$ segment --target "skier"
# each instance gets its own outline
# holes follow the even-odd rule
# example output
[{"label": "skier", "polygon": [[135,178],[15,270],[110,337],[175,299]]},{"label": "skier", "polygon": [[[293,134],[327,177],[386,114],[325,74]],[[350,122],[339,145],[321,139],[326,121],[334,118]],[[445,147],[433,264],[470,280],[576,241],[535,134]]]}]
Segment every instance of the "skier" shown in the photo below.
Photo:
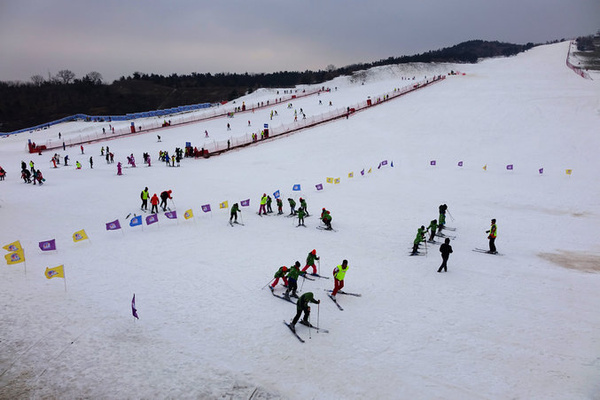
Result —
[{"label": "skier", "polygon": [[6,175],[6,171],[0,166],[0,180],[4,180]]},{"label": "skier", "polygon": [[304,220],[305,212],[303,207],[300,207],[298,210],[297,214],[298,218],[298,225],[296,226],[305,226],[304,224]]},{"label": "skier", "polygon": [[142,199],[141,209],[147,211],[148,202],[149,194],[148,189],[146,186],[145,188],[141,193],[141,201]]},{"label": "skier", "polygon": [[273,291],[279,281],[280,277],[283,281],[283,285],[287,287],[288,285],[288,281],[286,277],[286,274],[288,270],[287,266],[283,266],[278,269],[274,275],[274,279],[273,283],[269,286],[271,290],[272,291]]},{"label": "skier", "polygon": [[235,203],[232,207],[230,213],[230,218],[229,223],[232,224],[232,221],[236,223],[237,223],[237,212],[239,212],[241,213],[238,203]]},{"label": "skier", "polygon": [[439,209],[438,228],[440,232],[444,229],[445,224],[445,220],[447,208],[448,208],[446,204],[443,204],[439,206]]},{"label": "skier", "polygon": [[78,161],[76,161],[76,169],[81,169],[82,167],[81,163]]},{"label": "skier", "polygon": [[90,168],[93,169],[93,158],[91,155],[89,161],[90,165]]},{"label": "skier", "polygon": [[34,176],[34,184],[36,179],[40,185],[42,185],[45,180],[42,175],[41,170],[38,169],[35,175]]},{"label": "skier", "polygon": [[81,154],[84,154],[84,148],[81,144],[80,148],[81,150]]},{"label": "skier", "polygon": [[432,220],[427,228],[429,230],[430,234],[429,242],[434,242],[434,238],[438,228],[437,220],[433,219],[435,220]]},{"label": "skier", "polygon": [[283,203],[281,199],[279,198],[277,198],[276,201],[278,209],[278,215],[284,214],[283,213]]},{"label": "skier", "polygon": [[316,275],[317,273],[317,269],[315,265],[315,260],[321,260],[319,259],[321,258],[316,255],[316,249],[313,249],[310,253],[309,251],[306,261],[306,266],[301,270],[305,273],[310,266],[313,270],[312,275]]},{"label": "skier", "polygon": [[264,193],[262,197],[261,197],[259,210],[258,214],[259,216],[262,215],[261,212],[266,215],[266,211],[267,195]]},{"label": "skier", "polygon": [[267,213],[271,213],[273,212],[272,207],[272,200],[270,196],[267,196],[267,200],[266,205]]},{"label": "skier", "polygon": [[325,230],[332,230],[331,222],[332,218],[329,211],[324,208],[322,210],[321,218],[320,218],[326,226]]},{"label": "skier", "polygon": [[441,253],[442,259],[442,263],[437,272],[440,273],[444,270],[444,272],[447,272],[447,263],[449,256],[453,251],[451,246],[450,245],[450,239],[446,238],[444,243],[441,245],[439,250]]},{"label": "skier", "polygon": [[297,289],[297,280],[300,275],[305,275],[305,272],[300,272],[300,264],[297,260],[294,265],[290,268],[286,276],[288,280],[288,286],[286,291],[284,295],[285,297],[289,298],[290,296],[289,292],[291,291],[291,297],[298,297],[296,293]]},{"label": "skier", "polygon": [[289,215],[291,216],[296,214],[295,207],[296,207],[296,203],[292,198],[288,198],[289,206],[290,204],[291,211]]},{"label": "skier", "polygon": [[122,166],[121,162],[118,162],[117,165],[117,175],[122,175]]},{"label": "skier", "polygon": [[335,267],[333,271],[334,283],[334,289],[331,295],[331,297],[335,299],[337,292],[344,287],[344,281],[345,275],[349,267],[347,260],[343,260],[342,264]]},{"label": "skier", "polygon": [[420,243],[425,241],[425,227],[422,225],[418,230],[417,234],[413,243],[413,248],[412,253],[413,255],[418,254],[418,248]]},{"label": "skier", "polygon": [[151,213],[158,213],[158,209],[159,199],[156,193],[154,193],[150,201],[152,206],[151,209]]},{"label": "skier", "polygon": [[299,200],[301,207],[303,208],[306,215],[306,216],[310,216],[310,214],[308,213],[306,201],[301,197]]},{"label": "skier", "polygon": [[166,190],[168,191],[163,191],[160,195],[161,200],[160,207],[164,210],[162,211],[166,211],[167,207],[167,200],[172,198],[171,196],[172,190]]},{"label": "skier", "polygon": [[297,302],[297,312],[290,325],[290,328],[295,332],[295,325],[298,321],[304,312],[304,317],[301,323],[305,325],[310,326],[309,318],[310,314],[310,310],[309,303],[320,304],[320,300],[315,300],[313,292],[307,292],[300,297]]},{"label": "skier", "polygon": [[489,249],[488,253],[494,254],[498,253],[497,252],[495,244],[495,240],[497,236],[497,230],[496,219],[492,219],[491,222],[491,226],[490,230],[485,231],[490,234],[488,235],[489,243]]}]

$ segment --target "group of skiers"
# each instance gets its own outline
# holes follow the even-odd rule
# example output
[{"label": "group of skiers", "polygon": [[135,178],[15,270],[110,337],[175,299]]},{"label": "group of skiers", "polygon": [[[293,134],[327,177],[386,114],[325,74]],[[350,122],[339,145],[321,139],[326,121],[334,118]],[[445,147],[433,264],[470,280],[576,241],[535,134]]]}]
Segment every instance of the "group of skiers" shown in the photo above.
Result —
[{"label": "group of skiers", "polygon": [[[300,206],[296,210],[297,202],[291,197],[287,199],[289,204],[290,210],[289,217],[298,217],[298,222],[297,226],[305,226],[304,221],[305,218],[310,216],[307,205],[306,199],[300,196],[299,200]],[[261,198],[258,214],[259,216],[266,215],[273,212],[272,205],[272,198],[264,192]],[[330,212],[323,207],[320,219],[326,226],[325,230],[332,230],[331,222],[332,218]],[[276,201],[278,211],[277,214],[282,216],[283,212],[283,201],[277,196]],[[234,211],[232,207],[230,221],[230,223],[234,217],[237,222],[237,212],[240,212],[239,207]]]},{"label": "group of skiers", "polygon": [[[298,297],[297,292],[297,281],[300,276],[306,276],[309,268],[313,271],[310,275],[319,277],[315,262],[321,259],[317,256],[316,249],[314,249],[308,253],[306,260],[306,265],[300,270],[301,264],[297,260],[289,269],[285,266],[280,267],[275,273],[272,282],[269,287],[272,292],[274,291],[280,279],[281,279],[286,290],[283,296],[288,300],[292,297],[297,298],[296,307],[296,314],[289,325],[291,330],[295,331],[295,326],[303,313],[304,316],[301,322],[306,325],[311,326],[309,321],[310,313],[309,303],[320,304],[320,300],[315,300],[313,292],[307,292]],[[333,270],[334,287],[330,296],[335,301],[336,295],[344,286],[345,275],[349,268],[348,261],[344,259],[341,264],[336,266]]]},{"label": "group of skiers", "polygon": [[[21,177],[24,181],[24,183],[32,183],[32,181],[35,186],[37,181],[38,185],[42,185],[45,180],[40,169],[36,170],[34,162],[30,159],[29,168],[28,170],[27,165],[24,161],[21,161]],[[4,180],[4,175],[5,177],[6,173],[2,168],[2,180]]]},{"label": "group of skiers", "polygon": [[[158,213],[159,201],[159,197],[155,192],[150,198],[148,187],[145,187],[142,191],[140,195],[142,203],[141,204],[141,208],[143,211],[147,211],[148,205],[148,199],[150,199],[151,209],[151,213]],[[167,202],[170,198],[172,201],[172,190],[166,190],[160,193],[160,206],[164,212],[168,208]]]}]

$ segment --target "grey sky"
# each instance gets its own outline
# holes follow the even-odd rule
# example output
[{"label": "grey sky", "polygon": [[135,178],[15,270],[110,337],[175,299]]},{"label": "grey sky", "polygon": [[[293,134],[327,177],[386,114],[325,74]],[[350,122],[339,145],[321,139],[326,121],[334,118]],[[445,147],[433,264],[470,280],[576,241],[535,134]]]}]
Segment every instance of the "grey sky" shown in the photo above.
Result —
[{"label": "grey sky", "polygon": [[0,81],[29,80],[32,75],[55,75],[60,69],[70,69],[79,78],[92,71],[99,71],[107,82],[130,75],[135,71],[167,75],[172,73],[185,74],[191,73],[300,71],[324,69],[331,64],[337,67],[395,56],[410,55],[450,46],[472,39],[495,40],[514,43],[541,42],[592,34],[600,29],[600,0],[453,0],[421,0],[410,2],[399,0],[320,0],[295,1],[277,0],[216,1],[188,0],[0,0]]}]

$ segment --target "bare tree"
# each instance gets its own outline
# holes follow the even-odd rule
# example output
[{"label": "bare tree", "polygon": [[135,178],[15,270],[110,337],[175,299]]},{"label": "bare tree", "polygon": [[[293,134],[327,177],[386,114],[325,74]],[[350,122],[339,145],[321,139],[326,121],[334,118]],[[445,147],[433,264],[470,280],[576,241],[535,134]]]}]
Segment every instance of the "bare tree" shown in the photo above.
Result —
[{"label": "bare tree", "polygon": [[30,78],[31,80],[35,86],[41,86],[44,82],[44,77],[40,75],[34,75]]},{"label": "bare tree", "polygon": [[69,70],[61,70],[57,73],[56,77],[61,80],[62,80],[62,83],[67,84],[69,84],[75,77],[75,73]]},{"label": "bare tree", "polygon": [[332,72],[335,71],[336,67],[332,64],[330,64],[326,67],[326,71],[328,72]]},{"label": "bare tree", "polygon": [[101,85],[103,81],[103,77],[100,73],[96,71],[92,71],[85,75],[84,80],[88,81],[93,84],[96,85]]}]

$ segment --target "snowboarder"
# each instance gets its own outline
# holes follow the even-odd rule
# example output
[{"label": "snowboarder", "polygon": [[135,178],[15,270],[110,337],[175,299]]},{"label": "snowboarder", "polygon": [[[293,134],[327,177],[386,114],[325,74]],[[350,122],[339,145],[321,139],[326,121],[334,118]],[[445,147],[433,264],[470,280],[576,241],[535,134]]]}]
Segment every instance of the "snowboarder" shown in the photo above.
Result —
[{"label": "snowboarder", "polygon": [[441,245],[439,250],[441,254],[442,259],[442,263],[437,272],[440,273],[444,270],[444,272],[447,272],[447,263],[449,256],[453,251],[451,246],[450,245],[450,239],[446,238],[443,244]]},{"label": "snowboarder", "polygon": [[313,249],[310,253],[309,251],[306,261],[306,266],[301,270],[305,273],[310,266],[313,270],[312,274],[315,275],[317,274],[317,269],[315,265],[315,260],[320,260],[320,256],[319,258],[316,253],[316,249]]},{"label": "snowboarder", "polygon": [[315,300],[313,292],[307,292],[300,297],[297,302],[297,312],[290,325],[290,328],[295,332],[295,325],[298,321],[304,312],[304,317],[302,321],[303,324],[308,325],[310,324],[309,319],[310,314],[310,310],[309,303],[320,304],[320,300]]},{"label": "snowboarder", "polygon": [[156,193],[154,193],[150,201],[152,206],[151,209],[151,213],[158,213],[158,209],[159,199]]},{"label": "snowboarder", "polygon": [[437,220],[433,219],[435,220],[432,220],[427,228],[429,230],[430,234],[429,242],[434,242],[434,238],[438,228]]},{"label": "snowboarder", "polygon": [[298,210],[297,214],[298,218],[298,225],[296,226],[305,226],[304,224],[304,220],[305,212],[303,207],[300,207]]},{"label": "snowboarder", "polygon": [[288,280],[288,286],[284,296],[289,298],[290,294],[289,293],[291,290],[291,297],[298,297],[296,293],[297,289],[297,280],[300,275],[305,275],[305,272],[300,272],[300,264],[297,260],[294,265],[290,268],[286,276]]},{"label": "snowboarder", "polygon": [[147,211],[148,202],[149,196],[148,187],[144,187],[146,188],[141,192],[141,201],[142,199],[141,209]]},{"label": "snowboarder", "polygon": [[259,216],[262,215],[261,212],[266,215],[266,211],[267,195],[264,193],[262,197],[261,197],[259,210],[258,214]]},{"label": "snowboarder", "polygon": [[166,211],[167,207],[167,200],[172,198],[171,196],[172,190],[166,190],[168,191],[163,191],[160,195],[161,200],[160,207],[164,210],[162,211]]},{"label": "snowboarder", "polygon": [[491,222],[491,226],[490,230],[487,230],[486,233],[488,233],[489,245],[489,250],[488,252],[492,254],[496,254],[497,252],[495,244],[495,240],[497,236],[497,230],[496,219],[492,219]]},{"label": "snowboarder", "polygon": [[241,213],[238,203],[235,203],[232,207],[230,211],[230,221],[229,219],[230,224],[233,222],[237,223],[237,212],[239,212]]},{"label": "snowboarder", "polygon": [[418,230],[417,234],[414,240],[413,245],[412,253],[413,255],[418,254],[418,248],[420,243],[425,241],[425,227],[422,225]]},{"label": "snowboarder", "polygon": [[291,216],[296,214],[295,207],[296,207],[296,203],[292,198],[288,198],[288,200],[290,207],[291,211],[289,215]]},{"label": "snowboarder", "polygon": [[286,277],[286,274],[288,270],[287,266],[283,266],[278,269],[274,275],[274,279],[275,279],[271,285],[270,284],[270,289],[273,291],[280,279],[284,280],[283,281],[284,286],[288,287],[288,281]]},{"label": "snowboarder", "polygon": [[332,230],[331,222],[332,218],[329,211],[324,208],[322,209],[321,218],[320,218],[326,226],[325,230]]},{"label": "snowboarder", "polygon": [[335,267],[333,271],[334,283],[334,288],[332,292],[331,297],[335,299],[336,293],[344,287],[344,281],[345,275],[349,267],[347,260],[343,260],[342,264]]}]

